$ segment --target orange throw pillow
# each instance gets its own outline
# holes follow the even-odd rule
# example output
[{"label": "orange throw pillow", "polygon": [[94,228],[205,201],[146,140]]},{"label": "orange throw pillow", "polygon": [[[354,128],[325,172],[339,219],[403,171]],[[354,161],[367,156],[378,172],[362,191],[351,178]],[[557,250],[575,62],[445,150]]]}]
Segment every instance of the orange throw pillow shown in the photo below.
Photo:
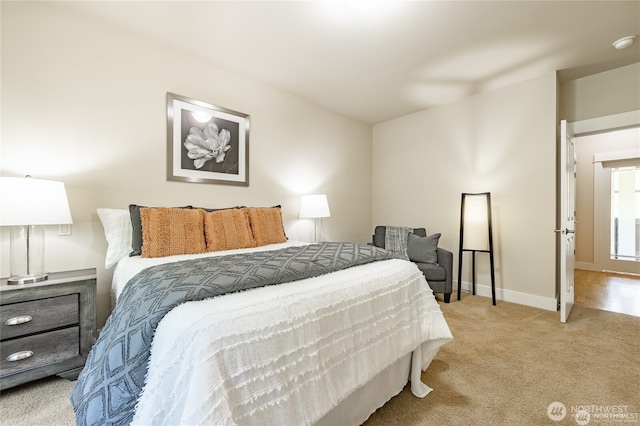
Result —
[{"label": "orange throw pillow", "polygon": [[247,208],[252,233],[255,240],[256,246],[261,246],[269,244],[280,243],[286,242],[286,238],[283,225],[281,210],[279,207],[273,207],[271,208]]},{"label": "orange throw pillow", "polygon": [[142,231],[142,245],[141,256],[149,258],[154,257],[161,257],[173,255],[204,253],[206,249],[203,218],[204,211],[199,209],[161,208],[140,208]]},{"label": "orange throw pillow", "polygon": [[244,209],[231,209],[204,213],[204,224],[207,252],[216,251],[255,247],[255,242],[253,237],[246,210]]}]

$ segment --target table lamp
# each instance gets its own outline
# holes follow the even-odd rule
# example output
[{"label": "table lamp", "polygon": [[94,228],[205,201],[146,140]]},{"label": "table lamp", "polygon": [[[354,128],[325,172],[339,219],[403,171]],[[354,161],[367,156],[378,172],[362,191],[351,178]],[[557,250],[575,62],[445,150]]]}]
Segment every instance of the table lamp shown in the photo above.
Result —
[{"label": "table lamp", "polygon": [[10,276],[7,281],[8,284],[22,284],[38,282],[47,279],[47,273],[44,269],[44,225],[72,224],[72,220],[64,183],[57,181],[32,178],[28,176],[24,178],[12,177],[0,177],[0,226],[10,226]]},{"label": "table lamp", "polygon": [[313,195],[306,195],[301,198],[299,213],[299,218],[307,218],[314,219],[314,242],[317,242],[317,220],[326,217],[330,217],[330,212],[326,195],[323,194]]}]

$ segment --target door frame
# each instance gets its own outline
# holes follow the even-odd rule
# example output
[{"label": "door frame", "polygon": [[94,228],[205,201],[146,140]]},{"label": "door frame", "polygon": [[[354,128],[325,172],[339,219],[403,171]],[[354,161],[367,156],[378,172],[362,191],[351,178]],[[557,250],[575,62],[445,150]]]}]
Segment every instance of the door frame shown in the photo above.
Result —
[{"label": "door frame", "polygon": [[571,122],[568,122],[568,127],[574,137],[584,136],[594,134],[601,133],[628,128],[636,127],[640,126],[640,110],[633,111],[605,116],[589,119]]}]

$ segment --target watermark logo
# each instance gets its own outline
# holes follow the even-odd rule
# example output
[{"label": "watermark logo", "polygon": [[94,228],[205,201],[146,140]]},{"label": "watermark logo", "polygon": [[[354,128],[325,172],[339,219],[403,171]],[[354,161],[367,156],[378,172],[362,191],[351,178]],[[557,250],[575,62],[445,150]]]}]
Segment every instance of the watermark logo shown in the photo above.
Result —
[{"label": "watermark logo", "polygon": [[547,415],[553,421],[558,422],[568,417],[574,420],[577,425],[582,426],[599,423],[631,423],[636,424],[640,423],[640,413],[634,412],[635,410],[627,405],[573,405],[568,408],[561,402],[555,401],[550,404],[547,408]]},{"label": "watermark logo", "polygon": [[567,413],[566,407],[563,403],[555,401],[550,404],[547,409],[547,414],[550,419],[554,421],[560,421],[564,419]]},{"label": "watermark logo", "polygon": [[574,414],[574,418],[577,424],[581,426],[584,426],[588,424],[591,420],[591,416],[589,412],[585,410],[579,410]]}]

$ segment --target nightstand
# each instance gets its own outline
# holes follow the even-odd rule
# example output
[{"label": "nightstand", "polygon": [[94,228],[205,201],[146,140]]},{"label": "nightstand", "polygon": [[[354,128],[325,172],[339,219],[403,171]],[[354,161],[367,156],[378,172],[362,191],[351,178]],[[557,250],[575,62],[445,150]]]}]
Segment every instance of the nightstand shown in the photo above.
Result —
[{"label": "nightstand", "polygon": [[47,281],[21,285],[8,285],[6,277],[0,281],[0,390],[52,375],[56,375],[70,379],[75,379],[84,365],[87,356],[96,339],[96,269],[86,269],[71,271],[50,273]]}]

